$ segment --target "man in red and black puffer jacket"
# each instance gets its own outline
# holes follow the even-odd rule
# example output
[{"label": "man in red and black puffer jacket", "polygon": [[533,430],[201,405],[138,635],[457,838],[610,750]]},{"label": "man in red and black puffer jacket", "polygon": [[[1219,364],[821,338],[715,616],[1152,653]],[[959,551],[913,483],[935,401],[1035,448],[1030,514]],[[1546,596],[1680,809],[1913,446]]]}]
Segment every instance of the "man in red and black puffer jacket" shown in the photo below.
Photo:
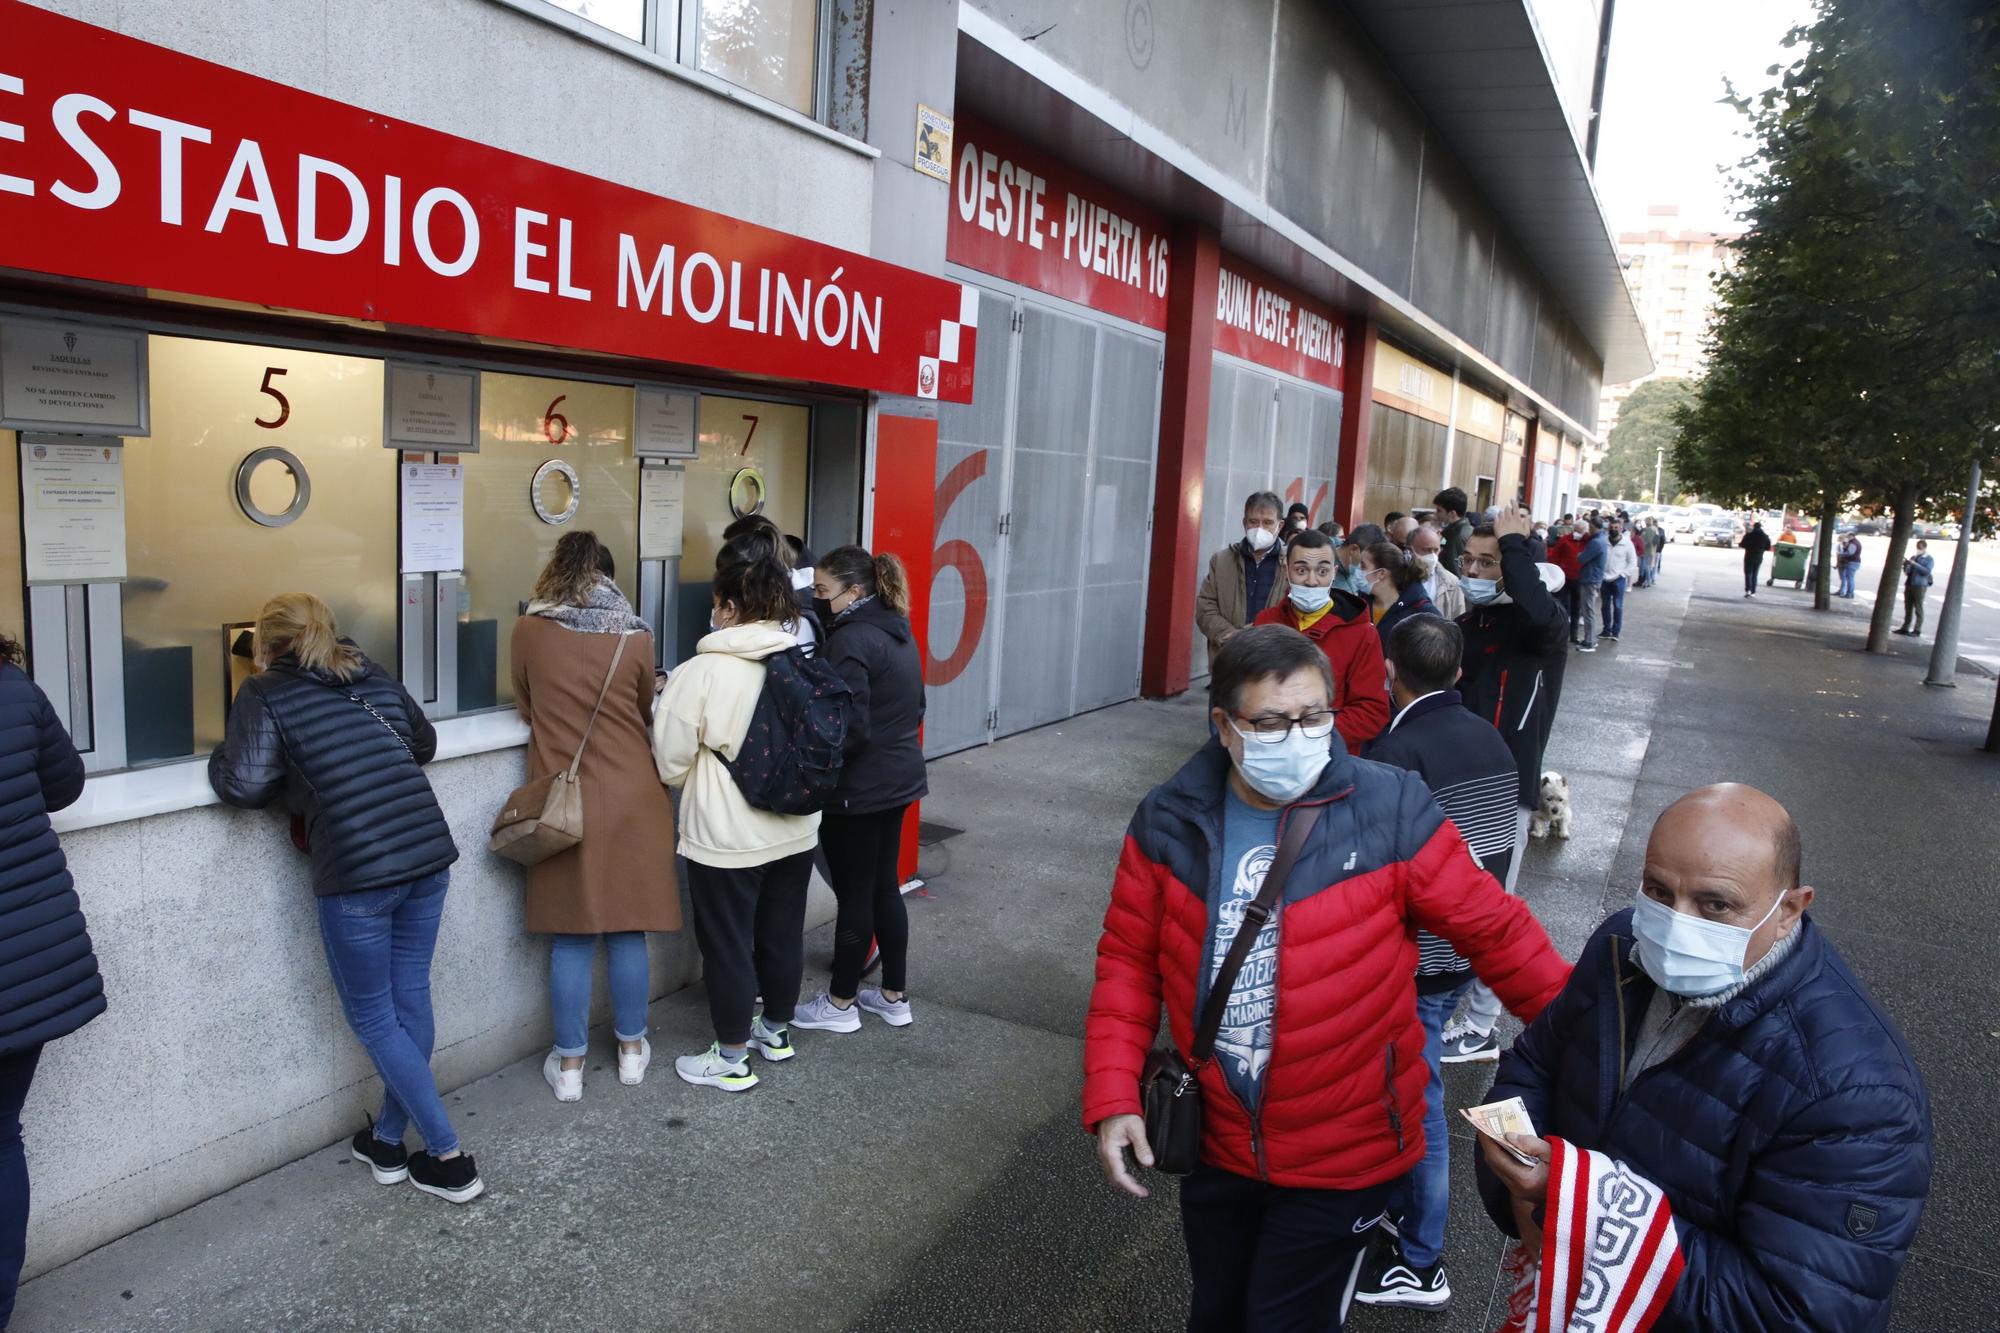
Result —
[{"label": "man in red and black puffer jacket", "polygon": [[1285,822],[1310,805],[1322,812],[1232,989],[1215,1055],[1199,1072],[1203,1113],[1202,1165],[1179,1190],[1195,1293],[1190,1328],[1338,1328],[1369,1229],[1386,1209],[1390,1185],[1422,1161],[1427,1068],[1415,989],[1419,927],[1446,938],[1517,1014],[1531,1020],[1561,989],[1570,971],[1526,906],[1481,869],[1417,775],[1352,757],[1334,743],[1330,667],[1307,637],[1283,626],[1258,626],[1235,635],[1213,663],[1209,703],[1218,736],[1141,803],[1127,833],[1098,951],[1086,1038],[1083,1114],[1111,1180],[1133,1194],[1146,1194],[1124,1162],[1127,1148],[1148,1165],[1139,1077],[1165,1002],[1174,1044],[1186,1058],[1206,990],[1273,858]]}]

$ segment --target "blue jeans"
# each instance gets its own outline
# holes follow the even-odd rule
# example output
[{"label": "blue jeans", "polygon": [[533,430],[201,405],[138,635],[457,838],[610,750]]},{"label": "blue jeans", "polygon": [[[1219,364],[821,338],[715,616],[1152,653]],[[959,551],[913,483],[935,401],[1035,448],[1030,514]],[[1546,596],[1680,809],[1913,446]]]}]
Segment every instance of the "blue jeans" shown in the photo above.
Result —
[{"label": "blue jeans", "polygon": [[7,1327],[12,1313],[20,1271],[24,1263],[29,1206],[29,1187],[20,1117],[42,1048],[38,1045],[0,1058],[0,1330]]},{"label": "blue jeans", "polygon": [[1426,1090],[1424,1125],[1426,1154],[1411,1174],[1398,1183],[1391,1207],[1400,1213],[1401,1249],[1406,1262],[1420,1268],[1436,1263],[1442,1255],[1448,1218],[1449,1182],[1449,1134],[1441,1069],[1442,1031],[1463,996],[1473,986],[1469,980],[1451,990],[1417,997],[1418,1012],[1425,1031],[1424,1055],[1431,1075]]},{"label": "blue jeans", "polygon": [[1621,576],[1615,579],[1606,579],[1601,586],[1602,619],[1603,623],[1602,633],[1614,637],[1622,637],[1622,617],[1628,580]]},{"label": "blue jeans", "polygon": [[[586,1054],[593,965],[599,935],[557,934],[552,938],[549,981],[556,1053],[566,1058]],[[646,1035],[650,985],[649,960],[644,932],[610,932],[603,935],[608,957],[607,973],[614,1011],[614,1033],[619,1041],[638,1041]]]},{"label": "blue jeans", "polygon": [[324,896],[317,899],[320,929],[330,971],[348,1023],[368,1053],[384,1083],[384,1102],[373,1129],[377,1140],[398,1144],[412,1120],[433,1157],[455,1151],[460,1147],[428,1065],[434,1042],[429,973],[449,878],[447,870],[402,885]]},{"label": "blue jeans", "polygon": [[1839,580],[1839,595],[1845,598],[1853,598],[1855,594],[1855,583],[1859,568],[1859,564],[1842,564],[1838,566]]}]

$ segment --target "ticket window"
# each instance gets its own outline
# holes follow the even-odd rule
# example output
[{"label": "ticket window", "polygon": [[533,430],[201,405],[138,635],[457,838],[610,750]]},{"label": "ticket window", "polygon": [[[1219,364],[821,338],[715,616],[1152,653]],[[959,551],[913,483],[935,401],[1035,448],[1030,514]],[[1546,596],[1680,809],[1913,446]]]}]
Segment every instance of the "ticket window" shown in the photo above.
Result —
[{"label": "ticket window", "polygon": [[[152,435],[124,445],[127,576],[119,591],[122,626],[110,636],[120,647],[125,764],[136,765],[204,754],[223,739],[229,704],[251,665],[235,649],[266,600],[279,593],[306,590],[326,600],[344,634],[393,673],[396,661],[396,460],[382,439],[382,364],[379,360],[156,335],[150,338]],[[105,636],[93,628],[93,656],[103,654]]]},{"label": "ticket window", "polygon": [[590,530],[612,551],[618,584],[629,600],[638,599],[638,515],[640,471],[632,443],[634,392],[631,386],[506,373],[480,375],[480,448],[460,458],[464,466],[464,567],[457,611],[456,711],[469,712],[513,703],[511,641],[513,628],[558,540],[569,531]]}]

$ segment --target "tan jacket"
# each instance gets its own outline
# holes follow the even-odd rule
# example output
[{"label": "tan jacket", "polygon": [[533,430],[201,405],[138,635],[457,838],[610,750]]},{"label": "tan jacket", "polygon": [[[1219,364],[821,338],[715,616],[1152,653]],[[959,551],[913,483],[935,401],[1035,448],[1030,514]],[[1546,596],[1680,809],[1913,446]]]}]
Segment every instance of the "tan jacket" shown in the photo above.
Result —
[{"label": "tan jacket", "polygon": [[654,709],[653,744],[659,779],[669,786],[684,788],[680,812],[680,854],[699,864],[720,868],[754,868],[815,847],[821,815],[785,816],[751,806],[723,761],[734,758],[749,728],[765,679],[764,658],[795,645],[794,637],[774,622],[760,622],[714,631],[699,640],[695,657],[674,670]]},{"label": "tan jacket", "polygon": [[1211,656],[1220,650],[1222,638],[1230,631],[1247,627],[1263,609],[1279,605],[1285,598],[1288,586],[1284,570],[1282,545],[1274,546],[1265,559],[1280,561],[1266,606],[1247,609],[1241,541],[1237,541],[1217,551],[1195,601],[1197,627],[1207,641]]},{"label": "tan jacket", "polygon": [[1443,618],[1454,620],[1465,614],[1468,608],[1460,578],[1444,568],[1441,562],[1436,568],[1434,576],[1436,590],[1431,599]]},{"label": "tan jacket", "polygon": [[[627,636],[618,669],[584,751],[579,777],[585,796],[585,836],[582,843],[526,869],[526,926],[530,931],[576,934],[680,929],[673,803],[655,771],[650,732],[654,702],[652,637],[642,632]],[[513,627],[512,673],[517,709],[530,726],[526,779],[533,780],[567,767],[575,753],[618,644],[617,634],[578,632],[540,616],[524,616]]]}]

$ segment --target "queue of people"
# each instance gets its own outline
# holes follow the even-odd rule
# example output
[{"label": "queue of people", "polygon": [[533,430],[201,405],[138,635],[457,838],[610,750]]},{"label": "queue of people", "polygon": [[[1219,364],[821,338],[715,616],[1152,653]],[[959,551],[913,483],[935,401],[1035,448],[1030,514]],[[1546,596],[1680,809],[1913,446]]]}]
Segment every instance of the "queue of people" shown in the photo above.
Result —
[{"label": "queue of people", "polygon": [[[902,567],[893,557],[846,546],[799,570],[803,548],[762,519],[738,525],[718,556],[709,634],[671,675],[655,676],[652,634],[617,587],[613,554],[588,530],[564,534],[539,578],[511,638],[515,706],[529,727],[525,791],[588,793],[588,836],[569,830],[557,799],[537,808],[536,852],[505,851],[526,864],[525,928],[548,939],[552,1042],[542,1072],[559,1103],[583,1098],[594,955],[605,950],[619,1082],[640,1085],[650,1067],[648,934],[681,929],[679,855],[707,979],[714,1043],[674,1062],[683,1081],[735,1093],[757,1085],[747,1052],[773,1063],[794,1057],[791,1027],[853,1033],[866,1011],[894,1028],[914,1022],[907,986],[909,938],[896,862],[906,810],[926,789],[918,732],[925,701]],[[271,598],[254,623],[251,674],[238,689],[207,777],[224,804],[288,811],[293,842],[305,856],[327,968],[344,1017],[384,1084],[380,1108],[348,1145],[378,1185],[403,1184],[458,1205],[480,1196],[486,1185],[434,1080],[431,966],[458,846],[424,769],[437,754],[437,733],[407,689],[342,633],[324,600],[296,591]],[[0,635],[0,972],[0,1328],[6,1327],[24,1257],[29,1191],[20,1117],[42,1050],[106,1011],[106,991],[50,815],[81,797],[85,768],[44,692],[23,672],[20,643]],[[833,974],[824,993],[802,1006],[806,885],[822,849],[839,907]],[[878,946],[882,984],[859,983]]]},{"label": "queue of people", "polygon": [[[1442,525],[1400,514],[1335,535],[1292,531],[1271,608],[1228,626],[1210,666],[1208,744],[1140,804],[1128,831],[1100,938],[1086,1033],[1083,1117],[1111,1183],[1143,1198],[1146,1168],[1172,1160],[1193,1289],[1190,1330],[1341,1329],[1353,1303],[1438,1309],[1453,1297],[1443,1249],[1451,1176],[1441,1066],[1498,1060],[1490,1103],[1519,1098],[1533,1132],[1478,1135],[1481,1200],[1507,1241],[1508,1329],[1881,1329],[1928,1190],[1932,1144],[1926,1095],[1901,1039],[1811,923],[1796,826],[1765,794],[1731,784],[1693,792],[1659,818],[1633,905],[1606,920],[1572,970],[1515,892],[1569,653],[1621,635],[1625,592],[1656,579],[1664,530],[1607,513],[1564,517],[1550,539],[1514,507],[1467,523],[1462,494],[1438,496]],[[1357,677],[1364,609],[1379,630],[1381,696]],[[1447,617],[1434,590],[1446,556],[1465,609]],[[1528,1025],[1504,1055],[1495,1032],[1503,1007]],[[1184,1151],[1189,1099],[1199,1104],[1199,1153]]]}]

